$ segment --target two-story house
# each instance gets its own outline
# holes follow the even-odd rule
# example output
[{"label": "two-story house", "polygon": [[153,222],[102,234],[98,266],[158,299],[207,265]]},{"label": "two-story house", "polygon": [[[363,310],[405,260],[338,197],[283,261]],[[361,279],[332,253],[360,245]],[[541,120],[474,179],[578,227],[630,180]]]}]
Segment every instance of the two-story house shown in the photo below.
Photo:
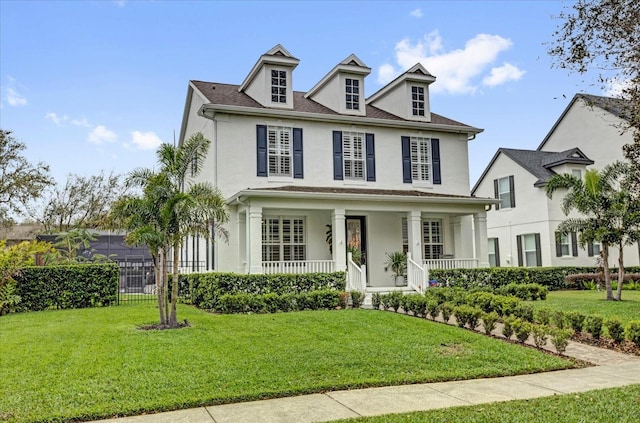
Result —
[{"label": "two-story house", "polygon": [[[501,201],[487,213],[488,247],[490,263],[494,266],[595,266],[601,246],[597,243],[581,247],[578,242],[579,234],[573,233],[557,237],[556,230],[560,223],[570,217],[578,217],[576,213],[565,216],[561,209],[563,191],[557,191],[550,200],[545,193],[546,182],[552,175],[568,173],[581,178],[588,168],[601,169],[615,160],[624,160],[622,146],[632,141],[631,133],[621,131],[624,126],[624,108],[621,100],[577,93],[536,150],[522,150],[500,147],[472,190],[472,194],[479,196],[492,196]],[[638,265],[640,261],[640,245],[626,247],[624,253],[625,265]],[[614,248],[610,248],[610,261],[612,265],[617,265],[617,254]]]},{"label": "two-story house", "polygon": [[429,87],[436,80],[422,65],[416,65],[366,99],[365,84],[371,69],[353,54],[340,62],[306,93],[292,90],[294,70],[300,62],[283,47],[279,44],[261,56],[240,85],[190,80],[179,142],[199,131],[213,142],[199,177],[210,182],[221,190],[230,208],[229,241],[212,243],[202,239],[187,239],[182,252],[183,259],[196,261],[202,270],[233,271],[243,273],[283,273],[347,271],[347,250],[357,250],[365,267],[349,270],[351,279],[360,270],[363,286],[380,287],[393,286],[392,273],[385,271],[386,253],[405,250],[411,254],[412,263],[422,268],[431,261],[458,267],[487,265],[485,207],[495,200],[470,197],[467,144],[482,130],[430,112]]}]

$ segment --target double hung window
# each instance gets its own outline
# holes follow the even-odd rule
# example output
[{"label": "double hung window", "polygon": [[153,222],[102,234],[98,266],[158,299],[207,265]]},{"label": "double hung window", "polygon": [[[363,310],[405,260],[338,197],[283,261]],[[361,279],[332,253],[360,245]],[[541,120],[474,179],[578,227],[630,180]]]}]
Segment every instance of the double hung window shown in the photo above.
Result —
[{"label": "double hung window", "polygon": [[351,110],[359,110],[360,98],[360,85],[358,79],[346,78],[345,83],[346,109]]},{"label": "double hung window", "polygon": [[413,86],[411,87],[412,103],[412,116],[425,116],[425,98],[424,87]]},{"label": "double hung window", "polygon": [[444,251],[444,247],[442,229],[442,220],[423,220],[423,236],[424,258],[427,259],[441,259]]},{"label": "double hung window", "polygon": [[410,142],[411,166],[411,176],[413,181],[431,181],[431,162],[430,155],[431,157],[430,147],[431,141],[429,138],[417,137],[411,137]]},{"label": "double hung window", "polygon": [[344,178],[354,180],[365,180],[365,150],[364,146],[365,134],[356,132],[346,132],[342,132],[344,172]]},{"label": "double hung window", "polygon": [[268,126],[268,170],[270,176],[291,176],[291,162],[292,154],[291,150],[292,142],[292,128],[288,127],[274,126]]},{"label": "double hung window", "polygon": [[265,217],[262,221],[262,261],[302,261],[306,260],[306,250],[305,219],[302,217],[292,217],[283,216],[279,217]]}]

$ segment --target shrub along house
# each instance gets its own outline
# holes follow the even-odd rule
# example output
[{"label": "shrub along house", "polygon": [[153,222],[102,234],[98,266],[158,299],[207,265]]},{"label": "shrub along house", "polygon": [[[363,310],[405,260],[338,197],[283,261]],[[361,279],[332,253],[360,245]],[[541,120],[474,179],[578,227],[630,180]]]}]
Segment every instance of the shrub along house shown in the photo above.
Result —
[{"label": "shrub along house", "polygon": [[[496,201],[469,196],[468,143],[482,130],[430,112],[429,87],[436,79],[423,66],[416,65],[366,99],[365,80],[371,70],[353,54],[339,63],[307,92],[293,91],[293,72],[300,62],[283,47],[278,45],[261,56],[240,85],[199,81],[189,83],[180,136],[180,143],[197,131],[213,142],[198,178],[210,182],[221,190],[230,207],[229,244],[196,238],[187,239],[181,252],[183,260],[203,263],[203,270],[230,271],[245,273],[290,273],[347,271],[350,289],[373,289],[394,286],[393,274],[385,270],[386,254],[396,251],[410,252],[408,281],[413,289],[423,290],[427,267],[474,267],[487,265],[485,207]],[[347,258],[348,249],[361,257],[362,267]]]}]

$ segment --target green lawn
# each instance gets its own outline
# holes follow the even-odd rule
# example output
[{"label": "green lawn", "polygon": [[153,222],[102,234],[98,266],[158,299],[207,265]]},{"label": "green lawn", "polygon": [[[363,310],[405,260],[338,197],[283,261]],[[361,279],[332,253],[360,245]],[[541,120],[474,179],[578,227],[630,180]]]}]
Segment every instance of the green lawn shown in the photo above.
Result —
[{"label": "green lawn", "polygon": [[622,301],[606,301],[606,292],[599,292],[595,290],[587,290],[581,291],[571,290],[569,291],[553,291],[549,293],[545,301],[535,301],[530,303],[537,307],[546,307],[551,309],[564,311],[575,310],[587,314],[594,314],[599,315],[605,318],[616,316],[626,323],[630,320],[636,320],[640,319],[640,291],[632,291],[624,290],[622,293]]},{"label": "green lawn", "polygon": [[327,390],[520,374],[572,367],[572,362],[465,330],[395,313],[365,310],[302,312],[265,315],[215,315],[180,305],[179,317],[188,319],[192,327],[170,331],[139,331],[136,326],[156,322],[157,314],[154,304],[134,304],[119,307],[39,312],[4,316],[0,318],[0,419],[12,422],[50,421],[94,418],[301,394]]},{"label": "green lawn", "polygon": [[640,385],[633,385],[628,387],[591,391],[585,393],[561,395],[530,400],[521,400],[472,406],[468,406],[421,412],[344,420],[341,422],[364,423],[446,423],[454,422],[477,423],[544,423],[553,422],[574,423],[597,422],[636,423],[640,420]]}]

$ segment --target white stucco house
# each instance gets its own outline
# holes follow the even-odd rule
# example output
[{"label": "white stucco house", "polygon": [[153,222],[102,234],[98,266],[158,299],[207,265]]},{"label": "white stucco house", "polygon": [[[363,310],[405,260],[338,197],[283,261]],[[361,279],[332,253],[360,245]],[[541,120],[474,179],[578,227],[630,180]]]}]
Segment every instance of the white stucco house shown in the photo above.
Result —
[{"label": "white stucco house", "polygon": [[[430,112],[429,87],[437,79],[420,65],[416,65],[366,99],[365,94],[366,77],[372,70],[352,54],[333,68],[307,92],[293,91],[294,70],[300,62],[279,44],[262,55],[239,85],[215,82],[189,81],[180,137],[181,142],[197,131],[213,142],[199,177],[218,187],[226,198],[230,209],[229,242],[211,243],[203,239],[187,239],[182,252],[182,259],[195,261],[200,270],[232,271],[242,273],[286,273],[348,271],[348,281],[352,289],[370,290],[394,285],[391,273],[385,271],[386,253],[405,250],[411,254],[409,285],[418,290],[424,287],[424,269],[428,266],[488,266],[485,210],[494,200],[471,197],[468,164],[468,144],[482,130]],[[347,247],[361,251],[363,267],[348,262]]]},{"label": "white stucco house", "polygon": [[[581,177],[588,168],[600,169],[615,161],[624,159],[622,145],[632,142],[632,134],[622,131],[624,120],[624,109],[618,99],[584,94],[576,94],[537,149],[527,150],[499,148],[472,190],[477,197],[490,196],[500,200],[487,214],[488,247],[490,262],[492,266],[595,266],[595,260],[600,250],[600,244],[587,245],[584,249],[578,245],[578,234],[574,233],[563,237],[558,243],[555,235],[558,225],[568,217],[561,211],[562,191],[557,191],[551,200],[545,195],[545,183],[552,175],[568,173]],[[633,245],[626,248],[624,253],[625,265],[636,266],[640,264],[640,246]],[[610,251],[610,263],[617,266],[617,253],[613,247]]]}]

